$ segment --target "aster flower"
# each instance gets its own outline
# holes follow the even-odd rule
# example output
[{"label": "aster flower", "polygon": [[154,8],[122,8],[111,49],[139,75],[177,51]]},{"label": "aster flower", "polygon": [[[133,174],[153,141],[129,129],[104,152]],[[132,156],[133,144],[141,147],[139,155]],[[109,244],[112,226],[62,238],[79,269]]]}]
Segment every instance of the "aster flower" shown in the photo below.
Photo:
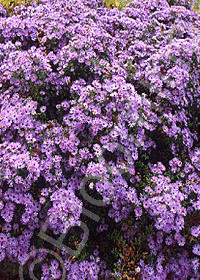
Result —
[{"label": "aster flower", "polygon": [[1,249],[0,252],[0,262],[3,261],[6,255],[5,250]]},{"label": "aster flower", "polygon": [[197,237],[200,235],[200,226],[194,226],[191,228],[191,232],[192,236]]},{"label": "aster flower", "polygon": [[200,245],[199,244],[195,244],[193,247],[193,251],[192,252],[197,255],[200,255]]},{"label": "aster flower", "polygon": [[[107,183],[97,180],[90,187],[90,191],[97,191],[106,203],[113,205],[108,214],[117,223],[128,215],[134,205],[136,216],[141,216],[143,206],[146,214],[152,220],[155,231],[160,230],[165,233],[166,242],[171,243],[166,237],[175,231],[186,230],[184,220],[190,214],[199,209],[198,191],[199,177],[189,177],[190,173],[200,169],[198,162],[198,151],[192,151],[198,144],[197,130],[199,85],[198,52],[199,17],[194,12],[185,8],[191,6],[183,0],[169,1],[133,1],[122,11],[105,9],[99,1],[72,2],[69,3],[54,1],[49,6],[49,1],[44,1],[43,5],[32,4],[29,8],[16,7],[15,15],[5,16],[5,11],[1,12],[0,89],[0,134],[1,138],[0,159],[0,171],[3,191],[1,195],[1,217],[11,224],[18,217],[16,209],[12,209],[7,202],[25,205],[25,211],[19,221],[33,233],[39,225],[43,216],[41,210],[44,206],[50,218],[53,234],[58,234],[79,219],[81,212],[81,202],[76,199],[75,193],[80,187],[80,180],[87,175],[102,175]],[[167,271],[177,277],[189,277],[190,267],[185,257],[180,259],[180,263],[161,272],[152,268],[150,264],[141,267],[142,277],[148,279],[166,278]],[[99,269],[88,264],[85,274],[81,274],[79,264],[76,269],[74,265],[68,275],[68,279],[86,277],[97,279]],[[170,155],[167,160],[160,154],[169,145],[174,155],[179,152],[178,161]],[[162,237],[158,235],[157,245],[151,249],[153,255],[162,250]],[[151,168],[142,157],[148,155],[150,162],[154,162],[154,150],[160,161]],[[176,250],[189,241],[179,237]],[[175,181],[181,171],[186,175],[180,179],[182,185]],[[46,113],[45,119],[41,119],[42,114],[35,113],[39,110]],[[196,229],[192,228],[190,233],[197,239]],[[19,253],[18,259],[21,263],[25,254]],[[192,201],[187,200],[189,194],[195,195]],[[169,263],[179,263],[174,259],[170,259]],[[37,187],[42,196],[36,196]],[[185,204],[191,204],[190,213]],[[43,185],[33,184],[38,180]],[[52,190],[49,190],[47,184],[51,184]],[[125,148],[119,150],[119,144]],[[50,195],[50,204],[46,204]],[[105,230],[105,223],[100,230]],[[7,231],[12,234],[7,224]],[[164,138],[164,149],[161,144]],[[26,196],[27,192],[34,196]],[[29,243],[24,241],[26,248]],[[177,7],[170,5],[185,5]],[[8,185],[8,191],[3,188]],[[40,15],[47,15],[48,19]],[[168,165],[170,158],[172,162]],[[20,188],[15,185],[20,184]]]}]

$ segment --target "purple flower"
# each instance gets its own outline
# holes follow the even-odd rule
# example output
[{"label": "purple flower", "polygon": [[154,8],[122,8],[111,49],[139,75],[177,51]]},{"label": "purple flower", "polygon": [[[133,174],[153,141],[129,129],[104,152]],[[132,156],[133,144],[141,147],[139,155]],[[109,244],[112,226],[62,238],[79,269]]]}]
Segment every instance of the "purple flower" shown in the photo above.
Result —
[{"label": "purple flower", "polygon": [[134,209],[136,217],[140,217],[142,215],[142,211],[143,212],[141,207],[137,207]]},{"label": "purple flower", "polygon": [[198,237],[200,234],[200,226],[193,226],[191,229],[191,233],[194,237]]},{"label": "purple flower", "polygon": [[46,200],[46,198],[45,197],[41,197],[40,196],[39,201],[42,205],[45,204]]},{"label": "purple flower", "polygon": [[156,269],[158,273],[162,273],[163,271],[163,265],[162,267],[161,263],[157,263],[156,268]]},{"label": "purple flower", "polygon": [[6,256],[5,251],[6,250],[2,249],[0,251],[0,262],[4,260],[5,256]]},{"label": "purple flower", "polygon": [[56,260],[52,259],[54,260],[51,260],[51,266],[55,269],[57,269],[59,265],[59,264]]},{"label": "purple flower", "polygon": [[[199,188],[200,177],[197,172],[200,168],[199,158],[198,111],[200,102],[198,57],[199,49],[198,29],[199,25],[199,16],[191,10],[187,0],[134,1],[121,11],[105,8],[102,1],[74,1],[69,6],[64,2],[44,0],[43,6],[33,2],[29,7],[15,7],[15,15],[9,14],[0,6],[1,25],[0,70],[0,173],[1,186],[0,195],[0,214],[6,234],[0,236],[0,245],[11,260],[23,263],[35,233],[49,216],[51,236],[66,232],[75,222],[79,223],[82,210],[82,202],[77,196],[82,180],[88,179],[87,185],[92,196],[100,195],[105,204],[110,208],[104,222],[98,228],[99,232],[108,230],[109,218],[113,220],[113,229],[119,221],[129,222],[133,208],[138,229],[145,217],[152,222],[153,232],[152,240],[149,240],[150,253],[155,256],[162,253],[169,256],[165,265],[158,259],[155,265],[148,263],[141,265],[141,276],[145,279],[166,279],[167,274],[173,275],[174,279],[195,277],[189,257],[180,255],[183,246],[191,247],[186,237],[190,232],[195,242],[199,235],[199,226],[192,226],[191,218],[200,209]],[[92,262],[66,264],[69,271],[67,279],[98,279],[98,272],[105,278],[111,278],[111,272],[106,276],[106,267],[96,265],[94,257]],[[57,264],[52,261],[51,266],[46,265],[47,272],[44,279],[61,277]],[[165,245],[174,245],[174,258],[171,257]],[[12,247],[6,244],[5,237],[12,241]],[[17,240],[18,244],[12,239],[13,233]],[[95,180],[90,181],[90,176],[95,176]],[[179,233],[174,238],[174,232]]]},{"label": "purple flower", "polygon": [[4,205],[3,201],[1,199],[0,201],[0,210],[3,209]]},{"label": "purple flower", "polygon": [[173,242],[173,238],[171,236],[167,236],[169,237],[166,237],[165,241],[166,245],[170,246],[170,244],[171,246]]},{"label": "purple flower", "polygon": [[196,258],[192,260],[192,263],[194,271],[198,271],[199,263],[199,259]]},{"label": "purple flower", "polygon": [[195,244],[193,247],[193,248],[192,252],[197,255],[200,256],[200,245],[199,244]]},{"label": "purple flower", "polygon": [[41,114],[42,112],[43,114],[46,110],[46,106],[44,106],[40,107]]},{"label": "purple flower", "polygon": [[50,275],[50,270],[48,265],[47,264],[43,264],[42,267],[42,271],[43,275]]}]

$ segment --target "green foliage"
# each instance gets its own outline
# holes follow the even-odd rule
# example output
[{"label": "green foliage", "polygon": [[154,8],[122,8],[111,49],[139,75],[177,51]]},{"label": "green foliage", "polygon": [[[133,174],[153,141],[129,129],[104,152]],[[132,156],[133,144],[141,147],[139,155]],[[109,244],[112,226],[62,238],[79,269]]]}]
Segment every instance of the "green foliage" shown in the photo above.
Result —
[{"label": "green foliage", "polygon": [[[106,7],[111,8],[119,8],[117,9],[121,10],[129,3],[133,1],[127,0],[104,0],[104,4],[105,2]],[[200,13],[200,0],[194,0],[194,3],[192,9],[198,13]]]},{"label": "green foliage", "polygon": [[192,9],[198,13],[200,13],[200,0],[194,0],[194,3]]},{"label": "green foliage", "polygon": [[111,8],[119,8],[120,5],[118,0],[105,0],[104,2],[106,7]]},{"label": "green foliage", "polygon": [[[12,9],[16,6],[22,4],[26,6],[31,4],[29,3],[33,2],[29,0],[0,0],[0,6],[1,4],[4,8],[10,10],[8,11],[12,11]],[[36,2],[37,2],[37,0],[33,0]]]},{"label": "green foliage", "polygon": [[[0,5],[7,9],[10,9],[16,6],[21,4],[26,5],[30,5],[31,0],[0,0]],[[105,6],[109,8],[117,8],[120,10],[121,10],[129,3],[133,1],[128,0],[104,0]],[[193,10],[199,13],[200,13],[200,0],[194,0]],[[38,0],[33,0],[36,1]]]}]

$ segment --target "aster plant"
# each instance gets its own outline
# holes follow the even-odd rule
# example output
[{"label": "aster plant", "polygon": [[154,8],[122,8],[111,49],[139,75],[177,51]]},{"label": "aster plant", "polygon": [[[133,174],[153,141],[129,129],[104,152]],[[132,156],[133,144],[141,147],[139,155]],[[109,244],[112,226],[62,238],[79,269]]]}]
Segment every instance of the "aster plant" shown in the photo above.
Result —
[{"label": "aster plant", "polygon": [[[200,249],[200,148],[199,143],[200,123],[199,119],[200,95],[199,65],[200,61],[200,16],[193,10],[190,1],[147,0],[130,2],[122,10],[106,8],[102,0],[85,1],[75,0],[46,0],[26,6],[16,6],[11,12],[0,6],[0,222],[0,261],[9,260],[22,266],[28,265],[29,272],[36,273],[40,279],[157,279],[200,279],[199,261]],[[59,247],[56,241],[63,234],[67,235],[65,243],[75,251],[85,235],[83,225],[87,226],[89,236],[82,251],[75,255]],[[36,259],[43,260],[40,268],[36,271],[33,264]],[[47,257],[49,252],[40,248],[56,251],[55,257]],[[40,233],[47,224],[45,230],[49,237],[45,239]],[[58,256],[62,257],[65,275]]]}]

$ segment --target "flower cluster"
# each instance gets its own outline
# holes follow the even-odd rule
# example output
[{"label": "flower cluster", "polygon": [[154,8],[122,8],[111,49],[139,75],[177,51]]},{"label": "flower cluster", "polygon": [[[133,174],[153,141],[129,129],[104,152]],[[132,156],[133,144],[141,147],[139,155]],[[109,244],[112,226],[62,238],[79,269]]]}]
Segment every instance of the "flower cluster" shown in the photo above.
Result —
[{"label": "flower cluster", "polygon": [[[200,253],[200,175],[199,115],[200,101],[200,16],[192,10],[188,1],[146,0],[136,0],[130,3],[121,11],[106,8],[102,1],[61,0],[44,0],[40,3],[33,2],[30,6],[16,6],[11,14],[0,5],[0,224],[0,261],[4,260],[7,255],[11,261],[23,264],[29,254],[37,245],[36,236],[41,227],[48,222],[48,233],[57,240],[59,234],[63,234],[76,225],[81,225],[82,217],[85,212],[85,202],[80,196],[83,183],[85,188],[93,199],[101,197],[106,214],[99,225],[87,224],[94,236],[109,235],[115,226],[118,230],[122,223],[128,224],[130,219],[134,219],[134,224],[130,232],[124,227],[124,238],[132,242],[141,235],[140,230],[145,221],[147,227],[151,225],[154,231],[146,234],[146,248],[153,259],[144,262],[143,258],[137,259],[135,275],[140,272],[142,279],[150,279],[198,279],[200,272],[198,257]],[[64,257],[67,271],[67,279],[114,279],[114,275],[121,278],[121,273],[106,269],[104,252],[100,252],[98,257],[94,255],[82,254],[79,259]],[[60,279],[63,273],[57,261],[53,260],[49,263],[43,263],[41,279]]]}]

